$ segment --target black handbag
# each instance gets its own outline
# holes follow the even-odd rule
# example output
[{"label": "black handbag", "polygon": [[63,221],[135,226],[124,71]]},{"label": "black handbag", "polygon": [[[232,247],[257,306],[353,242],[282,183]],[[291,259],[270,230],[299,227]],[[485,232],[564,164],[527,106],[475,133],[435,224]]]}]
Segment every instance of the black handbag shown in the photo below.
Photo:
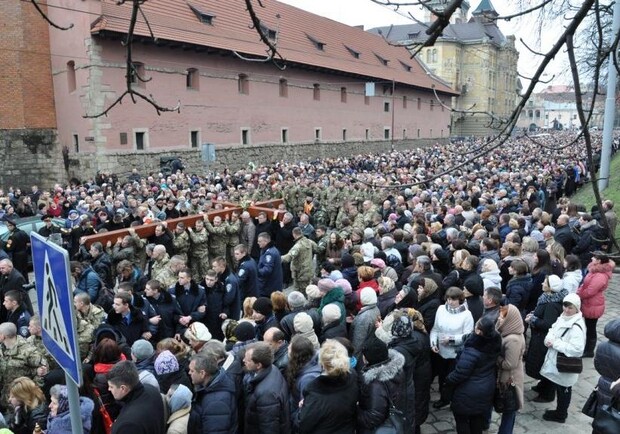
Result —
[{"label": "black handbag", "polygon": [[404,434],[405,432],[406,418],[402,411],[398,410],[393,403],[390,397],[389,392],[387,385],[383,383],[385,388],[386,388],[388,400],[390,405],[389,410],[388,418],[375,430],[375,434]]},{"label": "black handbag", "polygon": [[496,385],[493,402],[494,410],[498,413],[509,412],[518,410],[519,406],[516,387],[512,381],[507,384],[503,384],[499,383]]},{"label": "black handbag", "polygon": [[592,423],[592,427],[597,434],[615,434],[620,433],[620,411],[616,408],[617,398],[615,395],[610,405],[604,405],[599,408]]},{"label": "black handbag", "polygon": [[581,410],[583,414],[591,418],[594,418],[596,414],[598,405],[598,388],[595,388],[591,393],[585,402]]},{"label": "black handbag", "polygon": [[[580,374],[583,370],[583,363],[581,357],[567,357],[564,353],[558,352],[556,362],[556,367],[559,373],[575,373]],[[571,328],[565,330],[561,337],[562,338]],[[582,328],[578,324],[574,324],[580,328]]]}]

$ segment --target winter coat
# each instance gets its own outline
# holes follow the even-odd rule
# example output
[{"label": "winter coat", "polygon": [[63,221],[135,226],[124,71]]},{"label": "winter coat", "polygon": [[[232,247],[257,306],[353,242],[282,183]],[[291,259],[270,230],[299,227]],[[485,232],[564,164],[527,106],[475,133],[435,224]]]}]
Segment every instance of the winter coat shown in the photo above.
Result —
[{"label": "winter coat", "polygon": [[289,393],[287,383],[277,368],[272,365],[260,371],[252,378],[248,382],[246,386],[245,405],[245,425],[244,434],[287,434],[291,432],[289,404]]},{"label": "winter coat", "polygon": [[572,251],[577,241],[577,237],[570,226],[567,224],[563,226],[557,226],[555,232],[554,236],[554,240],[559,243],[564,247],[564,251],[568,254]]},{"label": "winter coat", "polygon": [[427,331],[432,330],[434,325],[437,311],[442,304],[440,298],[440,294],[438,289],[436,291],[428,295],[424,298],[419,300],[417,304],[416,308],[422,315],[424,319],[424,324]]},{"label": "winter coat", "polygon": [[567,290],[568,293],[576,293],[583,279],[582,270],[578,269],[573,271],[568,271],[563,274],[562,285],[563,283],[563,289]]},{"label": "winter coat", "polygon": [[[69,410],[65,411],[65,412],[58,414],[54,417],[48,415],[47,428],[46,434],[73,434],[70,414]],[[92,419],[94,407],[94,403],[90,398],[84,397],[79,397],[79,405],[80,415],[82,422],[83,433],[86,434],[90,433],[92,425]]]},{"label": "winter coat", "polygon": [[349,333],[349,337],[354,349],[354,355],[358,360],[361,359],[362,348],[367,338],[373,334],[374,334],[376,320],[380,315],[378,307],[374,304],[365,306],[362,308],[351,324]]},{"label": "winter coat", "polygon": [[496,383],[496,363],[501,350],[501,339],[499,335],[488,337],[472,334],[464,344],[464,348],[457,360],[455,368],[448,376],[446,380],[447,386],[453,389],[451,408],[454,414],[467,415],[482,415],[490,412]]},{"label": "winter coat", "polygon": [[192,403],[187,432],[194,434],[233,434],[237,432],[238,424],[237,400],[235,393],[235,384],[231,377],[221,367],[214,376],[207,386],[200,386],[196,387],[195,395]]},{"label": "winter coat", "polygon": [[237,272],[237,277],[239,282],[240,296],[243,301],[248,297],[258,297],[258,272],[257,265],[253,258],[247,255],[240,260]]},{"label": "winter coat", "polygon": [[139,383],[121,400],[124,404],[119,415],[116,419],[112,427],[112,434],[123,434],[127,433],[138,434],[164,434],[166,431],[166,422],[164,419],[164,405],[162,397],[157,389],[151,386]]},{"label": "winter coat", "polygon": [[29,434],[33,433],[36,424],[38,423],[41,428],[45,429],[46,425],[48,408],[45,402],[30,410],[26,410],[26,408],[22,406],[12,414],[10,416],[7,421],[8,428],[15,434]]},{"label": "winter coat", "polygon": [[392,309],[393,311],[394,303],[395,299],[398,293],[398,291],[395,286],[393,289],[385,293],[378,295],[377,306],[379,308],[381,317],[384,318]]},{"label": "winter coat", "polygon": [[350,373],[343,376],[334,376],[320,375],[307,385],[303,393],[303,405],[300,411],[300,420],[299,424],[300,434],[355,434],[356,422],[356,412],[358,397],[358,384],[355,376]]},{"label": "winter coat", "polygon": [[285,340],[289,342],[291,341],[292,337],[295,333],[294,326],[294,320],[296,315],[301,312],[305,312],[312,318],[315,332],[318,336],[320,334],[321,324],[320,316],[315,309],[308,309],[305,307],[300,307],[292,310],[285,315],[279,322],[279,326],[285,336]]},{"label": "winter coat", "polygon": [[478,321],[483,314],[484,310],[484,304],[481,296],[473,295],[466,298],[467,309],[471,312],[474,323]]},{"label": "winter coat", "polygon": [[125,338],[127,345],[131,346],[137,340],[141,339],[143,334],[149,331],[149,323],[148,318],[144,316],[140,310],[130,305],[130,324],[125,324],[123,316],[117,313],[113,310],[109,311],[106,322],[118,331]]},{"label": "winter coat", "polygon": [[584,318],[595,319],[602,317],[605,310],[605,298],[604,293],[608,286],[615,264],[611,259],[609,262],[596,264],[590,263],[588,266],[588,273],[583,280],[582,285],[578,288],[577,293],[581,300],[581,310]]},{"label": "winter coat", "polygon": [[569,317],[561,315],[553,325],[547,334],[544,340],[552,340],[553,344],[548,349],[540,374],[554,383],[561,386],[568,387],[572,387],[578,380],[579,374],[571,373],[558,372],[556,364],[558,351],[569,357],[581,357],[585,346],[585,341],[586,331],[585,324],[581,311]]},{"label": "winter coat", "polygon": [[519,403],[519,409],[523,408],[524,400],[524,378],[523,355],[525,351],[524,324],[519,311],[514,306],[509,305],[508,310],[505,317],[498,320],[497,329],[502,338],[501,352],[497,360],[498,371],[498,382],[503,385],[514,384],[517,392],[517,396]]},{"label": "winter coat", "polygon": [[[430,334],[430,343],[431,347],[437,346],[439,350],[439,355],[445,359],[453,359],[457,357],[457,352],[462,347],[467,336],[473,332],[474,328],[473,318],[470,311],[466,309],[465,305],[461,305],[456,313],[449,312],[445,304],[437,309],[435,322]],[[439,341],[444,337],[449,337],[451,342],[445,343]]]},{"label": "winter coat", "polygon": [[281,259],[283,263],[291,262],[290,263],[291,272],[294,279],[300,281],[310,281],[314,275],[313,257],[313,253],[317,250],[317,246],[315,242],[303,236],[296,240],[294,244],[290,249],[287,254],[283,255]]},{"label": "winter coat", "polygon": [[318,361],[318,353],[313,356],[313,357],[300,371],[294,381],[294,386],[290,391],[290,402],[291,420],[293,421],[295,432],[299,432],[299,413],[300,409],[299,404],[302,399],[304,391],[309,384],[321,374],[322,369]]},{"label": "winter coat", "polygon": [[516,276],[507,282],[505,294],[508,302],[516,306],[524,317],[525,310],[528,304],[530,292],[532,285],[532,277],[528,274],[523,276]]},{"label": "winter coat", "polygon": [[191,390],[193,387],[190,379],[185,369],[181,368],[176,371],[163,374],[155,374],[161,393],[165,394],[169,392],[170,387],[174,384],[183,384]]},{"label": "winter coat", "polygon": [[271,244],[261,251],[257,269],[258,271],[258,292],[259,296],[264,296],[269,297],[272,292],[277,291],[281,291],[283,288],[283,273],[280,252]]},{"label": "winter coat", "polygon": [[[207,302],[205,290],[203,287],[192,280],[188,291],[177,282],[173,287],[169,288],[169,293],[175,296],[183,316],[191,316],[193,322],[197,321],[201,322],[205,319],[206,312],[199,312],[198,309],[202,306],[206,306]],[[185,328],[179,325],[177,325],[177,333],[184,333]],[[175,317],[175,322],[178,323],[179,317]]]},{"label": "winter coat", "polygon": [[321,299],[319,307],[317,310],[319,317],[321,316],[323,307],[327,305],[332,303],[336,304],[339,308],[341,313],[341,317],[340,322],[344,323],[346,319],[345,300],[344,292],[341,287],[337,286],[332,289],[326,293]]},{"label": "winter coat", "polygon": [[597,223],[595,219],[590,221],[581,226],[579,238],[575,247],[573,248],[572,253],[578,256],[582,265],[582,267],[590,263],[592,256],[592,252],[598,249],[599,244],[595,239],[605,237],[597,236]]},{"label": "winter coat", "polygon": [[405,361],[403,355],[394,350],[389,350],[388,358],[385,362],[365,367],[360,375],[359,394],[359,401],[357,415],[357,434],[371,434],[388,419],[391,404],[408,416],[406,426],[412,427],[414,423],[413,407],[408,409],[407,402],[407,379],[403,369]]},{"label": "winter coat", "polygon": [[609,404],[613,395],[610,389],[611,383],[620,377],[620,365],[618,362],[620,359],[620,319],[613,319],[606,324],[604,330],[604,334],[608,341],[601,342],[597,346],[594,361],[594,367],[601,376],[598,381],[598,406]]},{"label": "winter coat", "polygon": [[94,303],[97,299],[100,289],[102,285],[102,281],[98,275],[91,266],[87,266],[82,272],[77,281],[74,291],[74,295],[80,292],[84,292],[89,294],[92,303]]},{"label": "winter coat", "polygon": [[[432,373],[430,354],[431,353],[428,335],[417,330],[414,330],[411,336],[406,338],[393,338],[387,346],[397,351],[405,357],[405,362],[404,369],[407,380],[410,385],[406,388],[409,396],[413,389],[414,412],[413,416],[407,416],[415,418],[415,425],[420,426],[425,422],[428,416],[430,399],[430,389],[433,378]],[[408,403],[412,399],[408,396]]]},{"label": "winter coat", "polygon": [[496,287],[501,288],[502,280],[499,269],[494,269],[496,270],[492,270],[485,272],[481,272],[480,275],[483,281],[484,289],[491,287]]},{"label": "winter coat", "polygon": [[533,378],[540,379],[540,372],[548,350],[544,343],[545,337],[551,327],[562,313],[562,300],[568,294],[564,291],[557,293],[543,293],[540,298],[531,318],[529,325],[531,336],[527,353],[526,358],[525,368],[527,375]]},{"label": "winter coat", "polygon": [[342,337],[347,338],[348,334],[347,333],[346,323],[338,321],[333,321],[323,327],[319,335],[319,339],[320,343],[324,342],[328,339],[332,339],[338,337]]},{"label": "winter coat", "polygon": [[167,423],[168,428],[167,429],[166,434],[187,434],[191,431],[188,431],[188,427],[190,416],[190,408],[183,408],[176,411],[169,416]]},{"label": "winter coat", "polygon": [[161,321],[159,323],[158,333],[152,338],[153,342],[158,342],[162,339],[172,337],[176,334],[179,327],[178,319],[182,314],[180,307],[177,302],[175,297],[166,291],[162,291],[157,299],[153,297],[147,297],[147,299],[157,314],[161,317]]}]

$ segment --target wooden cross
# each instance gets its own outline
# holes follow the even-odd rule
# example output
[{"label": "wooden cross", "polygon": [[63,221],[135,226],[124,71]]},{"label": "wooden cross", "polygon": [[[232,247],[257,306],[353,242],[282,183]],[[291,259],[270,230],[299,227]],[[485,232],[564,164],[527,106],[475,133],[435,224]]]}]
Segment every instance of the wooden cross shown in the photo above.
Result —
[{"label": "wooden cross", "polygon": [[[178,223],[183,222],[186,227],[194,227],[197,220],[202,220],[205,214],[211,222],[217,215],[223,219],[227,218],[234,212],[240,213],[244,211],[242,207],[236,203],[212,200],[214,205],[221,205],[221,209],[213,209],[205,213],[198,214],[167,220],[165,220],[170,231],[174,231]],[[275,199],[251,204],[247,209],[251,217],[256,218],[260,212],[265,212],[270,219],[276,217],[281,221],[286,210],[279,210],[278,207],[283,203],[283,199]],[[85,237],[85,245],[88,249],[93,242],[100,242],[105,247],[109,240],[114,245],[119,238],[129,235],[129,229],[119,229],[121,230],[110,231],[99,233]],[[134,227],[136,234],[141,238],[148,238],[154,235],[156,226],[163,222],[159,221]]]}]

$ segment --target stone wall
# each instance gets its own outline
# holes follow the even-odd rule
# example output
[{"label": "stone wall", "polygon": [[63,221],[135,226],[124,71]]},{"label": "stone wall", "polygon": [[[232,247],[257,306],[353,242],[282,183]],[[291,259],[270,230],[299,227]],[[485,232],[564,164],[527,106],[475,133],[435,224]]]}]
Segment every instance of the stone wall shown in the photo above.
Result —
[{"label": "stone wall", "polygon": [[[234,171],[246,167],[250,161],[257,165],[270,164],[276,161],[294,162],[309,161],[317,158],[340,157],[370,153],[390,152],[392,147],[390,141],[365,141],[361,142],[331,143],[281,144],[254,146],[229,146],[219,145],[215,147],[216,158],[214,162],[209,162],[208,171],[218,171],[227,167]],[[121,180],[135,168],[142,174],[159,171],[159,165],[160,157],[175,156],[182,158],[188,172],[203,174],[207,169],[206,164],[202,162],[200,149],[171,151],[96,154],[92,153],[71,154],[69,162],[69,177],[74,177],[81,180],[92,178],[99,171],[118,174]],[[403,140],[395,141],[393,145],[394,150],[403,150],[428,146],[440,142],[447,142],[447,139],[420,139],[416,140]]]},{"label": "stone wall", "polygon": [[54,183],[66,181],[66,175],[62,151],[58,143],[55,129],[21,129],[17,130],[0,130],[0,188],[6,190],[11,186],[29,189],[34,183],[42,188],[52,187]]}]

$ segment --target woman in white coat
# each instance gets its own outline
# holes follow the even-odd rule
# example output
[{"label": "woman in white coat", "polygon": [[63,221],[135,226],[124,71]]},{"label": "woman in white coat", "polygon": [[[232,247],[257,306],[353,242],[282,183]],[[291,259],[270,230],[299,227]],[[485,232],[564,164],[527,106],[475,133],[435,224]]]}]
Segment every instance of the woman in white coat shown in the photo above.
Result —
[{"label": "woman in white coat", "polygon": [[585,348],[586,332],[585,324],[581,311],[581,300],[576,294],[568,294],[563,300],[563,312],[549,330],[545,338],[545,344],[548,349],[540,374],[555,384],[557,397],[556,410],[547,410],[543,415],[544,420],[564,423],[567,417],[572,391],[572,386],[577,383],[579,374],[559,372],[556,365],[558,352],[564,353],[567,357],[581,357]]}]

